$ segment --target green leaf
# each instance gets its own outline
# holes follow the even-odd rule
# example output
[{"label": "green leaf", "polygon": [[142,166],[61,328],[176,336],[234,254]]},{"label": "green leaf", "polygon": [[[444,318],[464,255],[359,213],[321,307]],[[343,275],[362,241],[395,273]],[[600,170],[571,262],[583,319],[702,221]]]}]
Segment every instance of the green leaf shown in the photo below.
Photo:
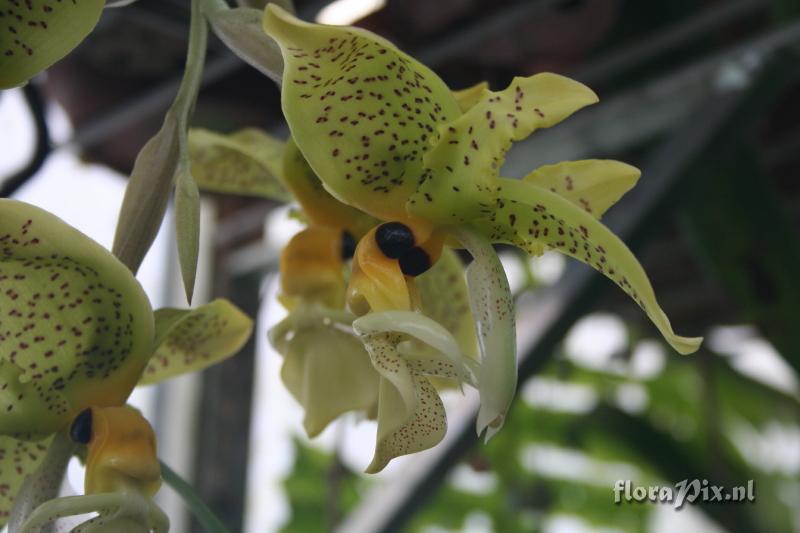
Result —
[{"label": "green leaf", "polygon": [[89,406],[110,406],[124,403],[147,362],[153,337],[152,311],[145,293],[127,268],[106,250],[86,236],[47,212],[25,203],[4,199],[0,203],[0,292],[4,308],[0,341],[0,379],[12,389],[0,394],[0,435],[18,435],[25,432],[42,435],[55,432],[69,422],[76,413]]},{"label": "green leaf", "polygon": [[193,129],[189,131],[188,142],[192,173],[199,187],[206,191],[261,197],[284,202],[290,201],[291,197],[282,183],[281,175],[284,143],[259,130],[253,129],[246,129],[225,135],[202,129]]},{"label": "green leaf", "polygon": [[0,486],[2,490],[0,494],[0,527],[4,526],[9,519],[10,513],[16,502],[17,497],[25,479],[36,471],[44,461],[52,436],[39,441],[29,442],[5,436],[0,436]]},{"label": "green leaf", "polygon": [[480,407],[477,420],[477,431],[480,436],[485,428],[487,442],[502,426],[515,393],[517,382],[516,338],[515,319],[513,299],[503,267],[491,244],[479,233],[462,228],[453,231],[455,236],[473,256],[473,261],[467,269],[467,283],[472,314],[475,318],[481,355],[481,363],[478,379],[480,395]]},{"label": "green leaf", "polygon": [[155,312],[156,332],[155,338],[156,342],[152,356],[138,384],[142,385],[156,383],[179,374],[202,370],[227,358],[238,352],[249,338],[253,327],[252,320],[227,300],[217,299],[210,303],[191,310],[181,310],[169,308],[160,309]]},{"label": "green leaf", "polygon": [[271,332],[272,343],[285,359],[280,373],[283,383],[304,410],[303,425],[309,437],[317,436],[331,422],[344,413],[352,411],[369,412],[374,408],[378,398],[379,376],[370,363],[370,357],[358,338],[321,319],[314,319],[311,308],[300,308],[288,317]]},{"label": "green leaf", "polygon": [[68,54],[90,33],[97,23],[104,7],[104,0],[75,0],[60,2],[45,0],[0,0],[0,88],[5,89],[21,85]]},{"label": "green leaf", "polygon": [[557,194],[527,182],[502,178],[499,196],[494,211],[486,226],[479,223],[476,227],[486,230],[492,242],[506,242],[528,250],[540,250],[543,245],[575,258],[594,268],[614,282],[637,302],[673,348],[681,354],[687,354],[696,351],[703,338],[689,338],[677,336],[672,330],[669,320],[658,304],[652,287],[643,269],[635,257],[623,242],[593,216],[567,199]]},{"label": "green leaf", "polygon": [[278,44],[263,32],[261,22],[263,15],[263,11],[252,7],[238,7],[240,8],[215,10],[208,13],[208,20],[214,32],[223,43],[241,59],[280,85],[282,79],[283,65],[283,59]]},{"label": "green leaf", "polygon": [[265,11],[264,30],[280,44],[285,64],[282,97],[283,111],[297,145],[328,191],[341,201],[384,220],[408,220],[405,203],[416,188],[423,173],[422,157],[440,124],[451,121],[459,115],[458,104],[446,85],[431,71],[384,39],[362,29],[309,24],[299,20],[271,4]]},{"label": "green leaf", "polygon": [[425,170],[431,178],[423,181],[409,203],[409,213],[413,216],[445,224],[463,223],[479,216],[484,212],[495,191],[495,182],[512,142],[524,139],[538,129],[551,127],[587,105],[597,102],[597,97],[589,88],[569,78],[549,73],[543,73],[526,78],[515,77],[508,88],[499,92],[484,90],[480,100],[465,113],[438,128],[438,137],[433,147],[424,156]]}]

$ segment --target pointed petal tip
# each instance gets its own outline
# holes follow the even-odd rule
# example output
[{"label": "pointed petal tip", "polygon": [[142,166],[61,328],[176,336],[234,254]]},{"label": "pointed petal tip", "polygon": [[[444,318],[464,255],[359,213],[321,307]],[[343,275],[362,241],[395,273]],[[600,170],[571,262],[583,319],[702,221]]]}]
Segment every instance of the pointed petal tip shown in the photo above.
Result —
[{"label": "pointed petal tip", "polygon": [[478,436],[484,435],[484,443],[487,443],[503,427],[505,420],[505,414],[496,413],[481,406],[476,423],[476,429]]},{"label": "pointed petal tip", "polygon": [[280,34],[282,29],[284,32],[287,27],[310,25],[298,19],[290,13],[281,7],[273,3],[268,3],[264,11],[262,22],[262,27],[266,33],[273,37]]},{"label": "pointed petal tip", "polygon": [[369,474],[375,474],[381,472],[385,467],[388,463],[388,461],[379,459],[376,455],[364,471],[364,473]]},{"label": "pointed petal tip", "polygon": [[681,355],[688,355],[696,352],[699,348],[704,339],[703,337],[686,337],[674,336],[668,339],[669,344]]},{"label": "pointed petal tip", "polygon": [[[599,97],[593,90],[584,84],[574,79],[554,73],[548,72],[542,72],[533,76],[546,81],[553,85],[559,86],[565,93],[569,91],[571,98],[576,98],[583,101],[587,106],[599,102]],[[525,77],[515,77],[512,83],[525,80]]]}]

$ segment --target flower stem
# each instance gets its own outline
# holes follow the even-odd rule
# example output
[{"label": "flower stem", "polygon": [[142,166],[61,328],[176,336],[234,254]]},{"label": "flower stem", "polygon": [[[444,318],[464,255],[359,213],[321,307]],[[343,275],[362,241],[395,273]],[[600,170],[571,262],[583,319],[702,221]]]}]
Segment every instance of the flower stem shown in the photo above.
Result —
[{"label": "flower stem", "polygon": [[193,515],[208,533],[228,533],[228,530],[207,505],[202,500],[191,485],[187,482],[163,462],[160,462],[162,477],[166,483],[176,491],[181,497],[189,508]]}]

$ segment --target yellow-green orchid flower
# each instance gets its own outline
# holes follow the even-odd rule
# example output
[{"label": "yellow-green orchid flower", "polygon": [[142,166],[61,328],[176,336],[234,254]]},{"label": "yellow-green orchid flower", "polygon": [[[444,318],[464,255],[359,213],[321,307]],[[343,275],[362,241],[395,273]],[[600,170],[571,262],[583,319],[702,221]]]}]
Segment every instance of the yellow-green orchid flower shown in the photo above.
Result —
[{"label": "yellow-green orchid flower", "polygon": [[0,66],[0,90],[25,84],[31,78],[68,54],[88,35],[98,22],[106,0],[86,0],[66,1],[30,0],[24,1],[0,0]]},{"label": "yellow-green orchid flower", "polygon": [[[254,132],[247,134],[250,139],[261,138],[263,149],[240,142],[245,130],[226,136],[200,131],[190,133],[190,144],[195,151],[193,174],[199,177],[201,188],[274,198],[274,181],[280,182],[296,198],[309,225],[289,242],[281,254],[281,300],[291,314],[270,331],[271,344],[285,357],[281,373],[284,384],[305,410],[304,426],[310,437],[319,434],[330,422],[345,412],[356,411],[378,419],[378,435],[375,458],[367,471],[379,471],[391,458],[432,446],[442,438],[446,421],[441,409],[430,422],[432,429],[423,439],[402,440],[408,428],[423,416],[426,397],[440,405],[436,389],[466,382],[475,386],[477,344],[462,263],[455,253],[447,249],[437,264],[415,279],[399,275],[401,286],[392,292],[389,284],[370,282],[370,278],[397,280],[391,273],[381,278],[381,267],[399,271],[399,266],[363,246],[375,240],[362,238],[351,276],[349,306],[356,308],[369,299],[367,306],[388,311],[384,314],[374,314],[360,324],[360,340],[349,331],[354,316],[344,309],[344,290],[347,274],[347,259],[352,255],[354,242],[343,247],[343,234],[358,237],[392,229],[333,198],[324,188],[291,139],[279,147],[284,150],[282,171],[276,170],[276,142]],[[394,383],[384,364],[385,360],[375,355],[386,342],[390,342],[393,362],[414,378]],[[460,368],[469,364],[469,372],[454,373],[452,367],[457,363]],[[430,250],[431,255],[442,253],[441,243]],[[409,300],[406,285],[413,287],[413,303]],[[415,328],[416,335],[402,330],[403,325]],[[397,398],[405,398],[401,406],[396,405]],[[408,313],[412,307],[421,313]],[[407,297],[400,303],[392,299]],[[400,308],[407,312],[394,314]],[[456,363],[447,360],[447,353]]]},{"label": "yellow-green orchid flower", "polygon": [[219,192],[242,194],[281,200],[291,196],[297,201],[308,226],[293,237],[282,250],[279,265],[281,285],[279,299],[289,312],[288,316],[269,332],[271,344],[284,358],[281,374],[282,381],[304,410],[304,428],[310,437],[316,436],[332,421],[347,412],[374,413],[377,405],[379,377],[371,365],[369,356],[360,340],[349,331],[353,316],[344,309],[348,262],[353,254],[356,242],[376,221],[363,213],[339,202],[327,193],[292,141],[282,142],[256,130],[246,129],[226,136],[200,129],[191,131],[189,137],[193,173],[202,189]]},{"label": "yellow-green orchid flower", "polygon": [[229,302],[219,300],[192,310],[162,309],[153,313],[146,295],[129,270],[104,248],[53,215],[23,202],[0,198],[0,297],[4,311],[0,329],[0,483],[6,488],[0,494],[0,523],[7,517],[24,476],[36,469],[53,434],[66,431],[74,419],[85,410],[122,406],[138,383],[153,383],[179,373],[201,369],[235,353],[249,337],[253,322]]},{"label": "yellow-green orchid flower", "polygon": [[169,530],[169,520],[152,499],[161,484],[161,471],[156,451],[156,440],[151,425],[131,406],[90,408],[80,413],[70,425],[69,432],[71,441],[86,446],[85,495],[56,498],[45,502],[33,510],[19,529],[19,533],[35,533],[48,524],[60,518],[90,513],[99,514],[80,525],[78,531],[149,531],[165,533]]},{"label": "yellow-green orchid flower", "polygon": [[[404,229],[396,238],[380,241],[381,233],[368,234],[357,247],[366,247],[370,265],[382,262],[375,250],[401,268],[391,269],[385,261],[372,277],[373,294],[394,294],[402,288],[403,260],[410,253],[413,274],[435,261],[423,248],[432,239],[441,243],[454,236],[482,261],[492,254],[477,237],[481,235],[493,242],[510,243],[536,254],[550,248],[580,260],[609,277],[635,300],[678,353],[692,353],[702,340],[675,335],[642,268],[629,249],[596,218],[634,184],[640,172],[624,163],[600,160],[580,161],[542,167],[519,181],[499,177],[507,149],[540,128],[550,127],[598,99],[584,84],[550,73],[514,79],[508,88],[497,93],[480,86],[454,95],[437,75],[381,37],[359,28],[317,25],[303,22],[273,4],[265,9],[264,30],[280,45],[284,60],[281,106],[296,144],[329,192],[343,202]],[[482,410],[477,431],[501,426],[515,384],[513,322],[506,317],[512,311],[506,283],[492,265],[477,269],[494,277],[494,294],[473,290],[473,305],[481,340],[482,361],[480,375]],[[406,305],[403,297],[396,297],[388,306]],[[357,249],[358,267],[364,267]]]}]

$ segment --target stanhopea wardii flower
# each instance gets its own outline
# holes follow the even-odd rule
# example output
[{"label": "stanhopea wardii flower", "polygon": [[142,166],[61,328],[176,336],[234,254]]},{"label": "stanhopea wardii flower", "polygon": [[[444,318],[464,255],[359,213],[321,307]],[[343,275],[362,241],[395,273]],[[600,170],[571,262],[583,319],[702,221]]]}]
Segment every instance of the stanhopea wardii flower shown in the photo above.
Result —
[{"label": "stanhopea wardii flower", "polygon": [[6,488],[0,492],[0,521],[6,520],[24,476],[37,469],[54,434],[66,431],[76,418],[88,409],[122,407],[136,384],[153,383],[183,372],[201,369],[235,353],[249,337],[253,322],[228,301],[218,300],[191,310],[164,308],[153,312],[145,293],[130,271],[103,247],[48,212],[22,202],[4,199],[0,201],[0,297],[4,311],[0,338],[0,483]]},{"label": "stanhopea wardii flower", "polygon": [[692,353],[702,340],[677,336],[657,302],[645,272],[628,248],[597,219],[637,181],[640,171],[621,162],[600,160],[576,161],[541,167],[520,180],[499,176],[507,149],[539,128],[551,127],[598,99],[590,89],[571,79],[548,73],[514,79],[506,90],[494,92],[480,86],[454,94],[436,74],[382,38],[360,28],[325,26],[303,22],[271,4],[265,10],[264,29],[280,45],[285,63],[282,86],[282,108],[296,145],[329,192],[343,202],[395,226],[389,231],[373,230],[357,246],[350,298],[352,305],[360,296],[368,305],[353,306],[356,312],[410,309],[414,291],[407,281],[434,264],[443,245],[453,241],[468,249],[478,263],[473,277],[489,284],[489,288],[470,287],[472,305],[481,342],[481,364],[478,373],[482,404],[477,431],[495,432],[502,425],[516,382],[511,299],[502,271],[492,261],[491,243],[510,243],[535,254],[552,249],[582,261],[608,277],[634,299],[677,352]]},{"label": "stanhopea wardii flower", "polygon": [[[269,332],[271,344],[284,358],[281,374],[283,383],[305,411],[303,423],[308,436],[315,437],[333,420],[350,411],[378,421],[375,455],[367,470],[372,473],[383,468],[393,457],[429,448],[440,441],[446,429],[446,420],[437,389],[467,383],[475,386],[477,344],[461,260],[450,250],[445,250],[442,259],[418,278],[408,280],[414,289],[413,302],[393,303],[393,298],[409,298],[404,275],[399,276],[400,285],[395,287],[362,279],[364,292],[374,311],[376,297],[385,299],[384,313],[373,312],[356,322],[344,303],[348,278],[359,279],[359,269],[349,270],[356,242],[371,232],[391,230],[374,218],[335,199],[325,189],[290,137],[285,143],[250,129],[225,135],[196,130],[189,135],[193,153],[193,173],[202,189],[280,199],[289,191],[300,206],[299,216],[308,226],[293,237],[281,251],[279,299],[290,314]],[[380,266],[368,263],[376,254],[366,254],[365,269],[371,277],[380,276]],[[364,302],[350,298],[351,309]],[[391,269],[399,268],[396,262],[383,262]],[[399,278],[390,274],[386,279],[390,282]]]}]

